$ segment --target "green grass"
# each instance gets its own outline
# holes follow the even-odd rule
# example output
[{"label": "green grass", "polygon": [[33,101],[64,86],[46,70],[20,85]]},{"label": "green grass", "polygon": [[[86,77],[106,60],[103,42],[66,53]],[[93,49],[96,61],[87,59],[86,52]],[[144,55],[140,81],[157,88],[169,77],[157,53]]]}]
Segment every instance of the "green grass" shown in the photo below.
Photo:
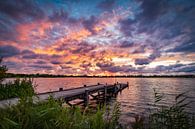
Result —
[{"label": "green grass", "polygon": [[3,84],[0,83],[0,100],[11,98],[17,97],[21,97],[19,98],[26,96],[33,96],[35,93],[32,81],[32,79],[17,79],[12,82],[10,82]]},{"label": "green grass", "polygon": [[[89,112],[83,111],[82,111],[77,107],[73,108],[67,107],[63,107],[60,102],[55,101],[55,100],[51,98],[46,102],[42,102],[35,104],[32,103],[32,101],[20,101],[20,103],[15,106],[9,107],[5,109],[0,109],[1,114],[0,115],[0,128],[3,129],[113,129],[117,127],[116,120],[117,122],[118,118],[117,115],[111,115],[111,117],[104,117],[105,111],[104,109],[98,109],[95,114],[94,112],[93,114]],[[115,109],[111,114],[117,114]]]}]

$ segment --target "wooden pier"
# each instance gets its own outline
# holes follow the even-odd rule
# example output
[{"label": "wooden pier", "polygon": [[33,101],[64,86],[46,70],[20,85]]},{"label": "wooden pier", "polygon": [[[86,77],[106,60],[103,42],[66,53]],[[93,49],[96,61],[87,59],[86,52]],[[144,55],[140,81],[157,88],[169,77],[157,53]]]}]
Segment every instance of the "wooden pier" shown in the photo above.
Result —
[{"label": "wooden pier", "polygon": [[[52,96],[54,99],[58,100],[62,100],[66,103],[71,106],[74,106],[69,102],[78,99],[83,100],[76,104],[84,104],[84,106],[87,106],[89,104],[90,98],[93,99],[98,100],[102,99],[107,100],[107,98],[109,98],[116,95],[116,94],[124,89],[129,86],[128,81],[126,84],[120,83],[117,82],[117,83],[111,85],[105,84],[100,84],[88,86],[84,85],[83,87],[67,89],[59,88],[59,90],[57,91],[42,93],[38,94],[32,98],[35,103],[37,102],[49,100],[47,99]],[[2,100],[0,102],[0,107],[4,107],[6,106],[18,104],[19,98],[10,98],[12,99]]]}]

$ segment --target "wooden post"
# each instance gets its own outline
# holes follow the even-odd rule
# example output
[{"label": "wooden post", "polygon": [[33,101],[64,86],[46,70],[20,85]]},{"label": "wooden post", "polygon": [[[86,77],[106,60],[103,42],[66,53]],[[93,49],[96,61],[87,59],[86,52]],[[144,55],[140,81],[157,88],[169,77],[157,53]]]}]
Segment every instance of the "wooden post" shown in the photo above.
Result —
[{"label": "wooden post", "polygon": [[119,84],[119,89],[121,95],[122,92],[122,88],[123,90],[122,84]]},{"label": "wooden post", "polygon": [[129,90],[129,82],[127,82],[127,86]]},{"label": "wooden post", "polygon": [[104,98],[106,102],[107,94],[107,88],[108,87],[104,86]]},{"label": "wooden post", "polygon": [[89,100],[89,90],[87,89],[85,89],[84,101],[84,105],[85,107],[88,106]]},{"label": "wooden post", "polygon": [[115,85],[114,90],[115,95],[116,94],[118,89],[117,90],[117,85]]},{"label": "wooden post", "polygon": [[63,91],[63,88],[59,88],[59,91]]}]

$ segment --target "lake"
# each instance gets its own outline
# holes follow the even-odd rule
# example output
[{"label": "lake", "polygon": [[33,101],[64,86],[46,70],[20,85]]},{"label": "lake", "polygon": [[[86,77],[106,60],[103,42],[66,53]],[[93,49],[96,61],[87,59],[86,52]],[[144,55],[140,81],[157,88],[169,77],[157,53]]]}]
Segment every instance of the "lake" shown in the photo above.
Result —
[{"label": "lake", "polygon": [[105,83],[112,84],[117,82],[124,83],[130,82],[129,83],[129,88],[124,89],[120,95],[119,93],[116,99],[116,100],[111,101],[111,103],[115,101],[116,101],[120,102],[122,111],[120,120],[123,122],[127,123],[131,121],[132,121],[132,117],[136,114],[146,115],[148,113],[155,108],[154,105],[154,92],[153,90],[154,88],[161,93],[163,93],[165,97],[158,105],[159,107],[163,105],[166,106],[173,104],[175,96],[179,94],[180,93],[187,92],[187,96],[189,101],[192,101],[189,106],[187,110],[192,113],[195,113],[195,78],[73,78],[70,77],[66,78],[35,78],[33,82],[37,85],[36,90],[38,93],[58,90],[58,89],[62,87],[65,89],[76,87],[80,87],[84,85],[91,85],[99,83]]}]

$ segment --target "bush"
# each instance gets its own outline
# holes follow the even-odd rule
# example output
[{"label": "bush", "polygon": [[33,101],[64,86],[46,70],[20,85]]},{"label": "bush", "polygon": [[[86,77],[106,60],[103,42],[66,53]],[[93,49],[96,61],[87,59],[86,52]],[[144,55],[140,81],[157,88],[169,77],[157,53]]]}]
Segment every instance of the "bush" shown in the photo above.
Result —
[{"label": "bush", "polygon": [[0,100],[12,98],[16,97],[20,97],[21,98],[25,96],[33,96],[35,93],[33,85],[33,80],[31,79],[17,79],[12,82],[9,82],[5,84],[0,84]]}]

